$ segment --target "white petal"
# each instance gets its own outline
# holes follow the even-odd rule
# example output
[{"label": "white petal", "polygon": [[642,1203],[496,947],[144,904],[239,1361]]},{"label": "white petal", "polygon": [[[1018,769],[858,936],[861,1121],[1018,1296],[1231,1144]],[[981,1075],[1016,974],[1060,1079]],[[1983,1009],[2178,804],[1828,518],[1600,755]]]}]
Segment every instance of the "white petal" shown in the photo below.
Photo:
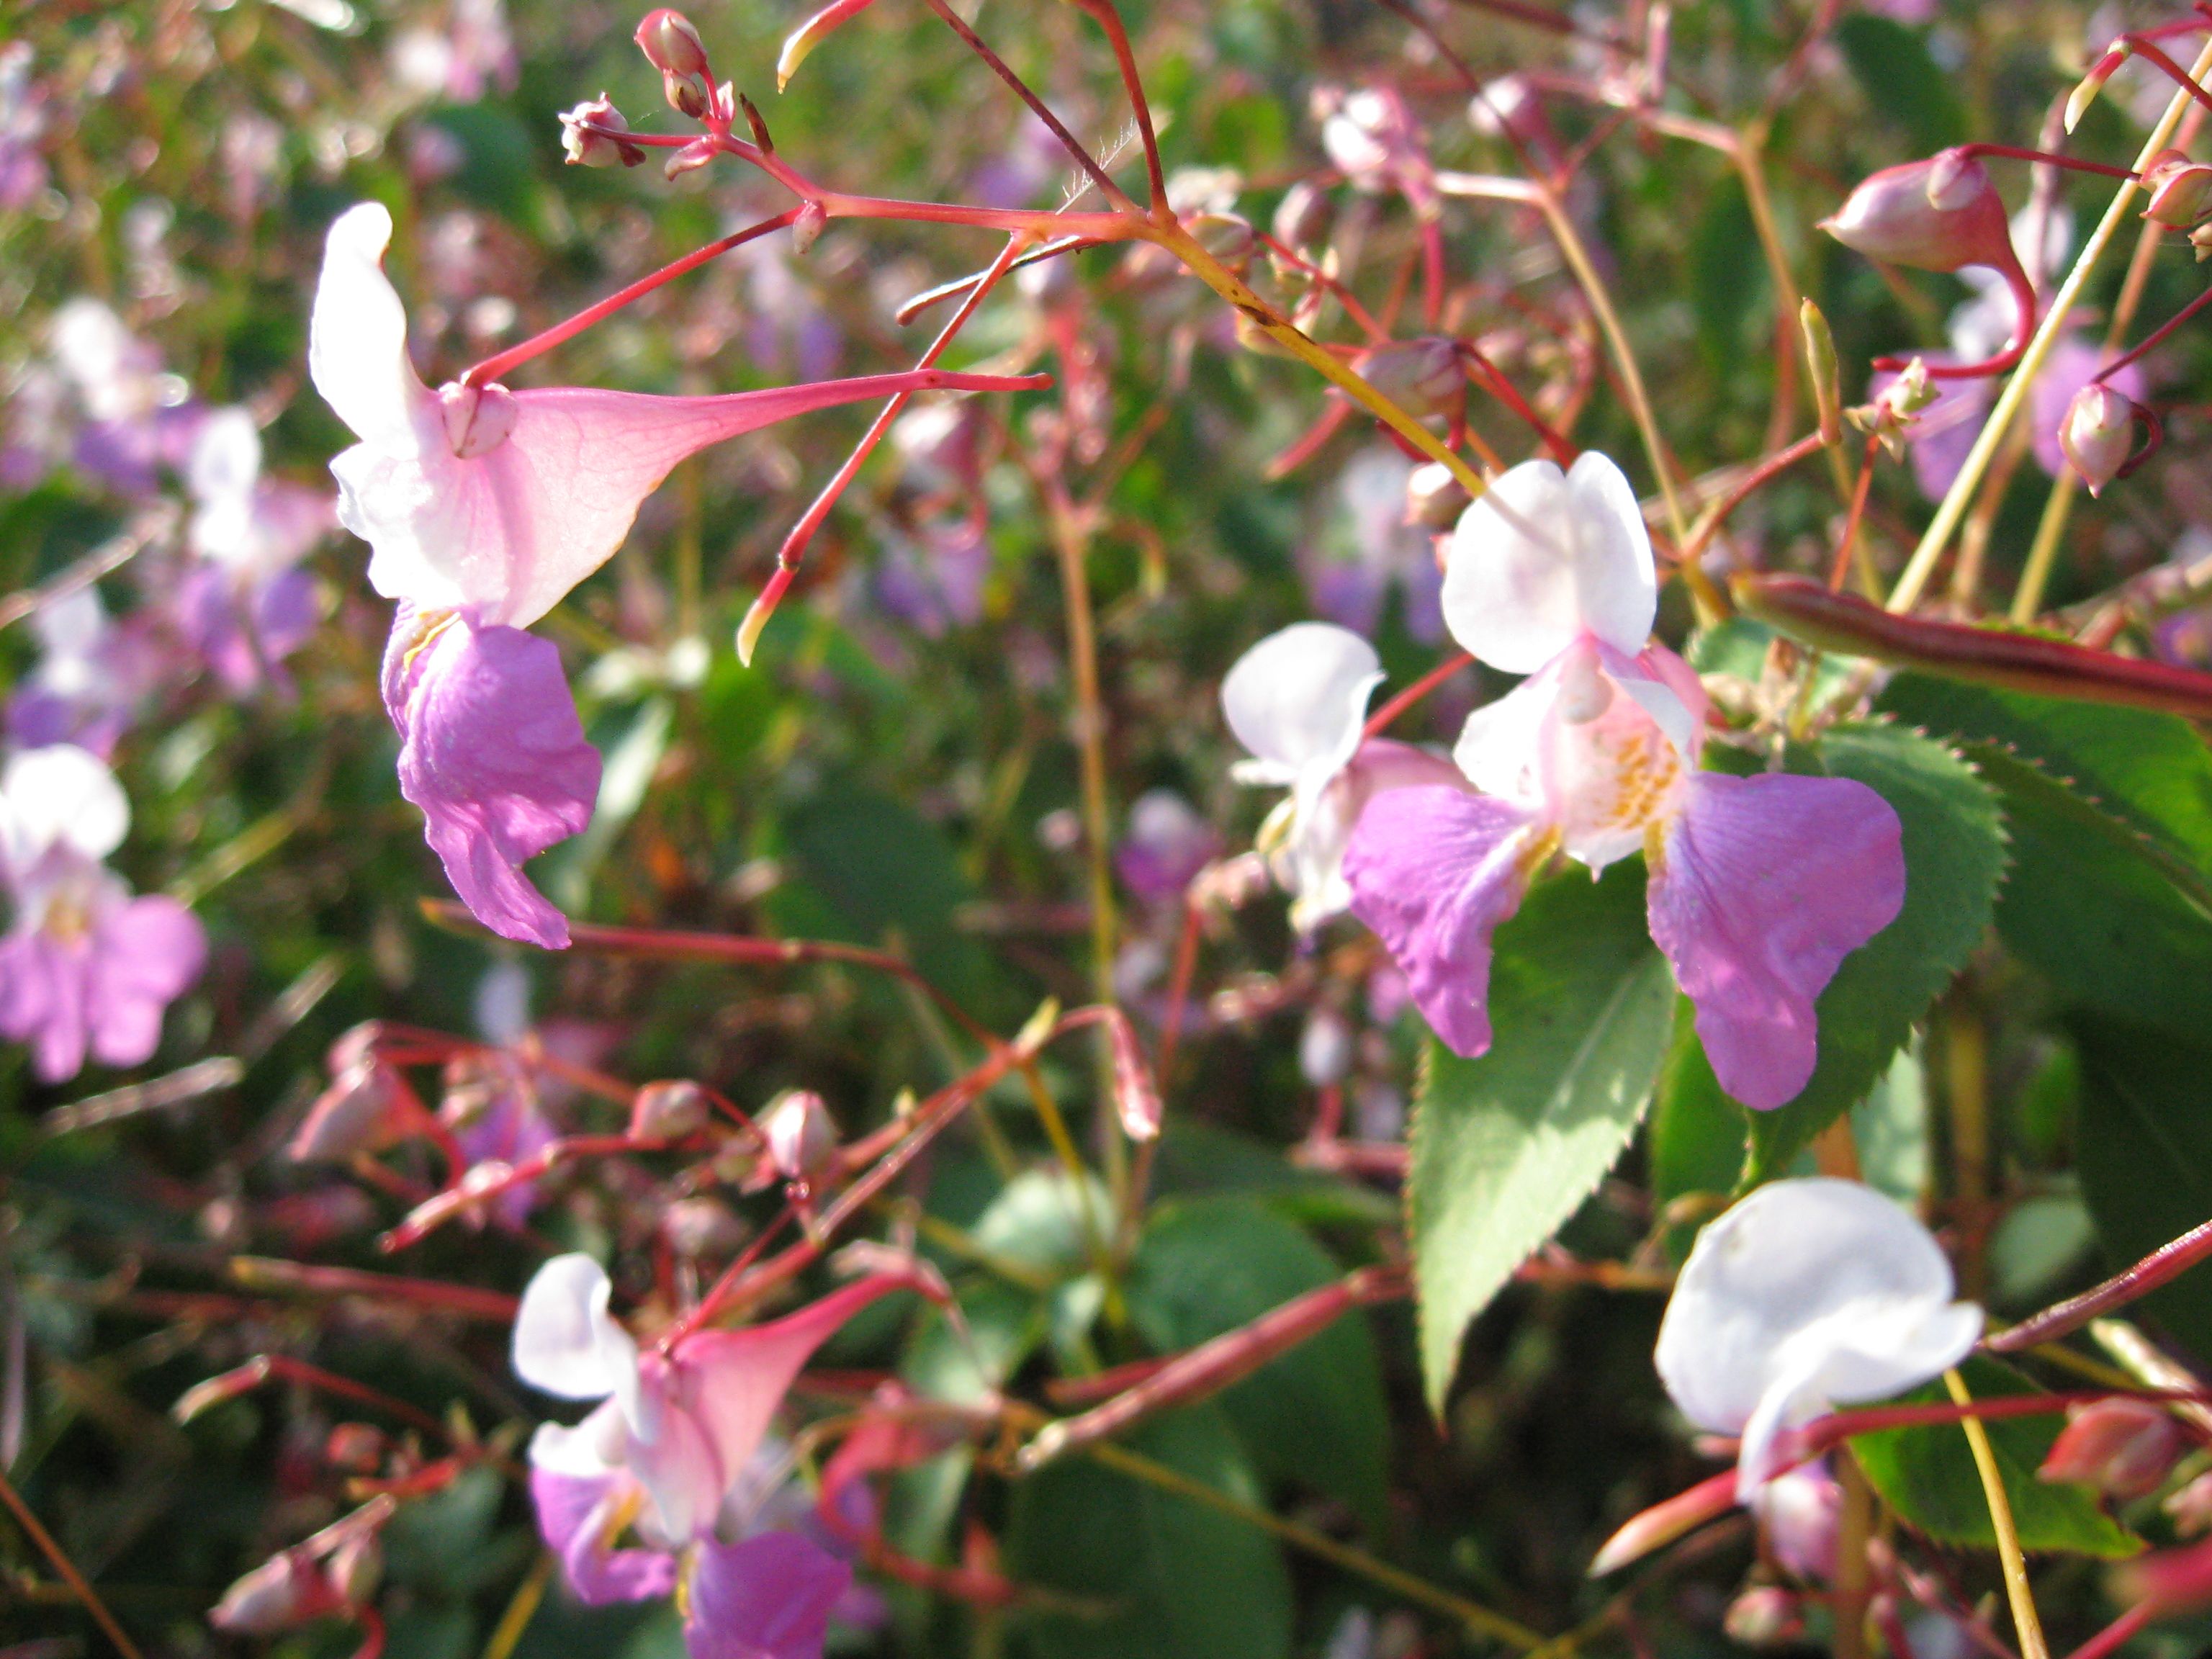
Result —
[{"label": "white petal", "polygon": [[518,1376],[540,1391],[567,1399],[593,1399],[612,1395],[635,1397],[638,1356],[635,1342],[608,1313],[611,1285],[603,1268],[587,1255],[570,1254],[552,1258],[540,1267],[526,1289],[517,1316],[513,1340],[513,1365]]},{"label": "white petal", "polygon": [[406,356],[406,316],[400,299],[380,266],[393,229],[391,216],[381,204],[366,202],[345,211],[331,225],[311,318],[308,368],[313,382],[333,410],[366,443],[401,453],[411,453],[416,446],[411,410],[427,395]]},{"label": "white petal", "polygon": [[1533,674],[1505,696],[1470,713],[1454,750],[1454,759],[1466,776],[1481,793],[1534,808],[1542,802],[1540,763],[1543,727],[1559,695],[1558,677],[1550,672]]},{"label": "white petal", "polygon": [[1549,460],[1532,460],[1510,470],[1468,507],[1452,534],[1442,597],[1445,620],[1460,643],[1482,660],[1507,672],[1534,673],[1584,631],[1630,655],[1643,648],[1656,615],[1657,586],[1650,542],[1632,487],[1611,459],[1591,451],[1565,475]]},{"label": "white petal", "polygon": [[17,753],[0,770],[0,848],[11,868],[21,872],[52,848],[64,845],[86,860],[101,860],[120,846],[129,829],[129,801],[109,769],[94,755],[73,744],[58,744]]},{"label": "white petal", "polygon": [[1758,1190],[1703,1231],[1679,1278],[1660,1333],[1655,1360],[1668,1392],[1693,1425],[1716,1432],[1740,1433],[1760,1410],[1771,1419],[1778,1407],[1773,1391],[1816,1388],[1830,1400],[1878,1398],[1924,1381],[1959,1358],[1960,1333],[1979,1328],[1979,1310],[1954,1305],[1952,1269],[1936,1241],[1915,1218],[1870,1188],[1850,1182],[1819,1178],[1775,1182]]},{"label": "white petal", "polygon": [[530,1441],[526,1454],[532,1467],[554,1474],[580,1478],[605,1477],[623,1467],[620,1455],[627,1440],[627,1430],[617,1405],[610,1401],[573,1427],[550,1422],[541,1424]]},{"label": "white petal", "polygon": [[1374,647],[1358,635],[1332,624],[1310,622],[1293,624],[1257,642],[1237,660],[1222,683],[1222,705],[1231,732],[1252,755],[1313,793],[1346,763],[1358,747],[1368,700],[1383,678]]}]

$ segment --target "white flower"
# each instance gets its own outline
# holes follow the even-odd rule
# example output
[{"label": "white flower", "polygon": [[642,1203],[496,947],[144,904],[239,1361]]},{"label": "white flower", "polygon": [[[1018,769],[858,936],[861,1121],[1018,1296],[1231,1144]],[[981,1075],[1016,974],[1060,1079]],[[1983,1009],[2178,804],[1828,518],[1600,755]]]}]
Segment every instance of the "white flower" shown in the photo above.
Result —
[{"label": "white flower", "polygon": [[1759,1189],[1702,1231],[1683,1269],[1661,1328],[1655,1358],[1661,1378],[1678,1407],[1700,1430],[1741,1437],[1738,1495],[1747,1502],[1775,1469],[1780,1436],[1840,1406],[1887,1399],[1941,1374],[1963,1358],[1979,1338],[1984,1317],[1979,1306],[1954,1301],[1953,1270],[1936,1241],[1914,1217],[1869,1187],[1834,1178],[1779,1181]]}]

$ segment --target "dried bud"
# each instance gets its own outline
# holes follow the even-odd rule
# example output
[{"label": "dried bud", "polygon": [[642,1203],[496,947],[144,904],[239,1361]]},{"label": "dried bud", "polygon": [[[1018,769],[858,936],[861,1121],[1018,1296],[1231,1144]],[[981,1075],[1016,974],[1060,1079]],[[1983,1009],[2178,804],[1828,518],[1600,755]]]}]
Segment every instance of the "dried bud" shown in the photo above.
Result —
[{"label": "dried bud", "polygon": [[626,119],[603,92],[598,98],[580,103],[561,115],[563,149],[568,164],[598,167],[616,166],[634,167],[641,164],[647,157],[642,147],[612,135],[629,131]]},{"label": "dried bud", "polygon": [[286,1550],[234,1582],[209,1614],[210,1622],[216,1628],[234,1634],[268,1636],[295,1628],[337,1608],[340,1601],[319,1565],[297,1550]]},{"label": "dried bud", "polygon": [[1318,246],[1327,239],[1334,220],[1334,204],[1328,193],[1310,181],[1301,180],[1291,185],[1279,204],[1271,222],[1273,239],[1288,247],[1300,250]]},{"label": "dried bud", "polygon": [[1249,268],[1256,240],[1250,223],[1239,215],[1224,212],[1211,212],[1195,215],[1185,222],[1185,228],[1205,250],[1233,273],[1241,276]]},{"label": "dried bud", "polygon": [[2145,1496],[2160,1486],[2188,1447],[2181,1428],[2166,1409],[2147,1401],[2115,1396],[2070,1410],[2068,1422],[2038,1473],[2042,1480],[2084,1483],[2123,1503]]},{"label": "dried bud", "polygon": [[1977,264],[2008,270],[2015,263],[2005,207],[1985,169],[1974,159],[1954,149],[1929,159],[1885,168],[1860,183],[1835,216],[1820,222],[1819,227],[1857,252],[1881,262],[1937,271],[1953,271]]},{"label": "dried bud", "polygon": [[2124,40],[2115,43],[2097,62],[2069,95],[2064,115],[2064,126],[2067,133],[2071,134],[2106,82],[2132,54],[2131,47]]},{"label": "dried bud", "polygon": [[792,250],[798,254],[804,255],[811,250],[828,222],[827,210],[819,201],[809,200],[804,204],[791,228]]},{"label": "dried bud", "polygon": [[2074,397],[2061,423],[2058,436],[2063,453],[2094,496],[2122,474],[2135,447],[2137,404],[2110,386],[2100,382],[2084,386]]},{"label": "dried bud", "polygon": [[1724,1616],[1723,1629],[1731,1640],[1752,1648],[1771,1648],[1790,1644],[1802,1634],[1804,1624],[1799,1596],[1778,1585],[1755,1585],[1743,1591],[1730,1605]]},{"label": "dried bud", "polygon": [[666,75],[711,80],[711,69],[701,34],[686,16],[672,9],[663,8],[649,12],[638,27],[634,38],[651,64]]},{"label": "dried bud", "polygon": [[1428,418],[1449,415],[1464,404],[1465,379],[1456,342],[1434,336],[1379,345],[1355,359],[1354,368],[1379,393],[1419,417]]},{"label": "dried bud", "polygon": [[2164,151],[2144,173],[2143,182],[2149,197],[2142,218],[2177,229],[2190,230],[2203,216],[2208,201],[2212,201],[2212,165],[2193,161],[2179,151]]},{"label": "dried bud", "polygon": [[793,1090],[776,1097],[758,1120],[766,1145],[752,1183],[756,1189],[779,1179],[813,1186],[833,1167],[839,1143],[836,1126],[823,1097],[811,1091]]},{"label": "dried bud", "polygon": [[640,1140],[677,1140],[696,1133],[706,1127],[709,1115],[709,1103],[698,1085],[686,1079],[652,1082],[640,1087],[635,1097],[628,1133],[631,1139]]},{"label": "dried bud", "polygon": [[1407,478],[1405,523],[1441,532],[1451,530],[1472,500],[1466,489],[1450,470],[1439,462],[1431,462],[1415,468]]}]

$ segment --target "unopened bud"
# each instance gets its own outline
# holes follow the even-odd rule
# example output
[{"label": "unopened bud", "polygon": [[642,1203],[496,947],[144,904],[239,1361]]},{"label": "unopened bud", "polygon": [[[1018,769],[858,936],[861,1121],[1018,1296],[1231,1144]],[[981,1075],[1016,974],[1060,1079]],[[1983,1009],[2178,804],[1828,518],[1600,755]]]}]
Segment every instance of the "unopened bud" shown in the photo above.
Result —
[{"label": "unopened bud", "polygon": [[2061,423],[2058,436],[2063,453],[2094,496],[2124,471],[2136,443],[2136,405],[2128,397],[2101,381],[2084,386],[2074,396]]},{"label": "unopened bud", "polygon": [[1771,1648],[1790,1644],[1802,1634],[1804,1622],[1799,1596],[1778,1585],[1756,1585],[1747,1589],[1730,1604],[1723,1618],[1723,1630],[1729,1638],[1749,1648]]},{"label": "unopened bud", "polygon": [[711,84],[701,76],[684,76],[665,71],[662,76],[665,101],[678,112],[694,119],[704,118],[714,105]]},{"label": "unopened bud", "polygon": [[647,14],[635,32],[635,40],[650,63],[665,74],[711,78],[711,69],[701,34],[686,16],[672,9],[661,8]]},{"label": "unopened bud", "polygon": [[628,1130],[630,1139],[640,1140],[678,1140],[696,1133],[708,1126],[710,1103],[698,1084],[684,1079],[650,1082],[637,1090]]},{"label": "unopened bud", "polygon": [[1233,213],[1214,212],[1194,215],[1185,222],[1185,228],[1205,250],[1233,273],[1241,276],[1249,269],[1256,239],[1249,222]]},{"label": "unopened bud", "polygon": [[2195,252],[2197,260],[2201,263],[2212,257],[2212,222],[2195,227],[2190,233],[2189,240]]},{"label": "unopened bud", "polygon": [[834,1164],[838,1146],[837,1130],[823,1097],[811,1091],[792,1089],[777,1097],[757,1119],[766,1145],[753,1182],[757,1188],[779,1179],[813,1186]]},{"label": "unopened bud", "polygon": [[286,1550],[234,1582],[209,1614],[210,1622],[216,1628],[234,1634],[265,1636],[281,1633],[319,1617],[337,1605],[337,1596],[319,1565],[296,1551]]},{"label": "unopened bud", "polygon": [[598,98],[581,103],[561,115],[564,153],[568,164],[598,167],[617,166],[635,167],[647,158],[643,148],[615,135],[628,131],[627,120],[603,92]]},{"label": "unopened bud", "polygon": [[1439,462],[1430,462],[1415,468],[1407,478],[1405,523],[1440,532],[1448,532],[1455,525],[1472,500],[1467,489],[1449,469]]},{"label": "unopened bud", "polygon": [[2064,126],[2067,133],[2071,134],[2106,82],[2132,54],[2131,48],[2124,40],[2116,43],[2099,59],[2069,95],[2064,114]]},{"label": "unopened bud", "polygon": [[325,1459],[334,1468],[349,1474],[363,1474],[374,1472],[382,1462],[387,1445],[385,1435],[370,1424],[347,1421],[333,1427],[325,1443]]},{"label": "unopened bud", "polygon": [[1161,1132],[1164,1113],[1162,1102],[1140,1049],[1133,1027],[1125,1018],[1113,1020],[1109,1025],[1115,1107],[1123,1133],[1133,1140],[1146,1141],[1157,1139]]},{"label": "unopened bud", "polygon": [[1290,248],[1303,249],[1317,246],[1326,240],[1334,221],[1334,203],[1328,193],[1310,181],[1301,180],[1291,185],[1279,204],[1271,223],[1274,240]]},{"label": "unopened bud", "polygon": [[1464,374],[1456,342],[1434,336],[1377,346],[1355,360],[1355,368],[1378,392],[1422,419],[1449,415],[1462,405],[1465,394]]},{"label": "unopened bud", "polygon": [[2142,215],[2143,219],[2185,231],[2195,226],[2212,198],[2212,165],[2193,161],[2179,151],[2165,151],[2145,172],[2142,181],[2149,199]]},{"label": "unopened bud", "polygon": [[2163,1501],[2160,1507],[2172,1519],[2176,1532],[2184,1537],[2193,1536],[2212,1529],[2212,1473],[2197,1475],[2178,1488]]},{"label": "unopened bud", "polygon": [[791,228],[792,251],[803,256],[811,250],[828,222],[827,210],[819,201],[810,200],[804,204]]},{"label": "unopened bud", "polygon": [[706,166],[714,159],[717,150],[712,140],[702,139],[671,152],[663,165],[664,177],[672,181],[683,174]]},{"label": "unopened bud", "polygon": [[380,1577],[383,1562],[378,1532],[365,1526],[344,1537],[331,1551],[325,1562],[325,1572],[331,1589],[345,1605],[356,1607],[364,1603],[373,1594]]},{"label": "unopened bud", "polygon": [[1801,303],[1800,323],[1807,362],[1815,400],[1819,428],[1823,442],[1832,446],[1842,441],[1842,429],[1838,359],[1832,334],[1824,313],[1808,297]]},{"label": "unopened bud", "polygon": [[404,1139],[412,1127],[408,1085],[398,1073],[372,1056],[358,1061],[339,1073],[312,1107],[288,1147],[288,1156],[295,1162],[344,1161],[359,1152],[380,1151]]},{"label": "unopened bud", "polygon": [[507,388],[495,384],[476,387],[457,380],[441,387],[438,396],[451,452],[459,459],[476,459],[501,446],[511,435],[519,413],[519,405]]},{"label": "unopened bud", "polygon": [[266,1359],[256,1359],[194,1385],[180,1395],[170,1410],[176,1423],[185,1425],[214,1407],[244,1395],[262,1385],[271,1373]]},{"label": "unopened bud", "polygon": [[2162,1483],[2187,1448],[2186,1437],[2170,1413],[2150,1401],[2115,1396],[2075,1408],[2038,1473],[2042,1480],[2084,1483],[2123,1503],[2147,1495]]},{"label": "unopened bud", "polygon": [[1976,264],[2008,270],[2015,262],[2006,208],[1980,161],[1954,149],[1932,158],[1886,168],[1862,181],[1835,215],[1820,222],[1819,227],[1857,252],[1881,262],[1937,271],[1953,271]]}]

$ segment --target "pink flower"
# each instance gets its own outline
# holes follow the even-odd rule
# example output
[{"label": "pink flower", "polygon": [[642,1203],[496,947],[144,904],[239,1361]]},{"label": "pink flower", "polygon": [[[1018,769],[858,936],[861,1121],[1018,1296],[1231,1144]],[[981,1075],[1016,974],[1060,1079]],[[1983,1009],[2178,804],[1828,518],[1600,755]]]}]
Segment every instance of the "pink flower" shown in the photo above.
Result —
[{"label": "pink flower", "polygon": [[[515,1371],[532,1387],[565,1399],[604,1401],[580,1425],[541,1425],[531,1443],[532,1483],[542,1535],[563,1564],[572,1589],[588,1604],[658,1597],[685,1584],[687,1643],[695,1659],[810,1659],[819,1653],[830,1613],[850,1583],[850,1568],[805,1539],[781,1531],[724,1543],[737,1525],[724,1511],[742,1485],[785,1393],[815,1349],[864,1305],[913,1281],[900,1273],[873,1274],[779,1320],[736,1331],[701,1330],[679,1337],[669,1352],[643,1351],[608,1312],[611,1283],[590,1257],[568,1254],[544,1263],[525,1291],[513,1339]],[[637,1546],[615,1547],[627,1532]]]},{"label": "pink flower", "polygon": [[105,764],[83,749],[62,744],[17,753],[0,771],[0,870],[15,904],[15,921],[0,942],[0,1035],[32,1045],[34,1070],[47,1083],[65,1080],[81,1071],[88,1054],[103,1064],[125,1067],[144,1062],[158,1046],[163,1009],[199,977],[207,947],[201,925],[181,904],[162,895],[136,897],[101,862],[122,843],[129,824],[129,803]]},{"label": "pink flower", "polygon": [[280,674],[279,664],[310,638],[317,621],[314,585],[297,563],[335,524],[331,501],[322,492],[263,476],[260,433],[249,410],[235,406],[212,410],[200,421],[185,461],[185,480],[195,506],[187,538],[196,557],[175,594],[176,617],[184,637],[228,690],[241,696]]},{"label": "pink flower", "polygon": [[1447,1045],[1465,1056],[1485,1053],[1492,1037],[1486,1002],[1492,929],[1516,910],[1531,878],[1558,853],[1597,871],[1638,850],[1647,854],[1650,930],[1697,1011],[1697,1027],[1722,1085],[1748,1106],[1772,1109],[1802,1091],[1817,1060],[1814,1004],[1844,957],[1893,921],[1902,905],[1905,878],[1898,817],[1877,793],[1854,781],[1772,774],[1742,779],[1695,769],[1708,705],[1694,673],[1666,647],[1648,642],[1657,594],[1649,538],[1629,483],[1610,459],[1591,453],[1565,475],[1548,460],[1516,466],[1467,510],[1453,535],[1443,599],[1446,620],[1461,645],[1496,668],[1529,676],[1518,688],[1468,717],[1454,757],[1476,790],[1413,787],[1375,796],[1352,829],[1343,865],[1353,911],[1380,935],[1407,974],[1415,1002]]},{"label": "pink flower", "polygon": [[419,380],[407,356],[404,308],[380,264],[392,225],[383,206],[364,203],[332,223],[310,325],[310,373],[319,392],[362,441],[334,459],[340,522],[371,544],[370,584],[402,605],[384,666],[385,702],[402,738],[402,792],[425,811],[428,836],[464,901],[495,932],[555,948],[567,944],[567,923],[520,873],[519,864],[587,823],[597,787],[598,756],[586,744],[553,647],[521,633],[614,553],[644,499],[679,461],[712,444],[807,410],[920,390],[1014,390],[1037,381],[929,369],[715,397],[661,397],[574,387],[521,390],[452,383],[434,393]]},{"label": "pink flower", "polygon": [[1226,723],[1253,758],[1236,763],[1231,775],[1241,783],[1287,787],[1291,794],[1261,829],[1261,842],[1278,881],[1294,894],[1291,920],[1304,933],[1342,913],[1353,901],[1345,881],[1345,848],[1364,806],[1379,791],[1460,782],[1450,763],[1407,744],[1363,737],[1367,703],[1384,678],[1375,650],[1365,640],[1333,623],[1295,623],[1260,641],[1243,654],[1224,678],[1221,695]]}]

